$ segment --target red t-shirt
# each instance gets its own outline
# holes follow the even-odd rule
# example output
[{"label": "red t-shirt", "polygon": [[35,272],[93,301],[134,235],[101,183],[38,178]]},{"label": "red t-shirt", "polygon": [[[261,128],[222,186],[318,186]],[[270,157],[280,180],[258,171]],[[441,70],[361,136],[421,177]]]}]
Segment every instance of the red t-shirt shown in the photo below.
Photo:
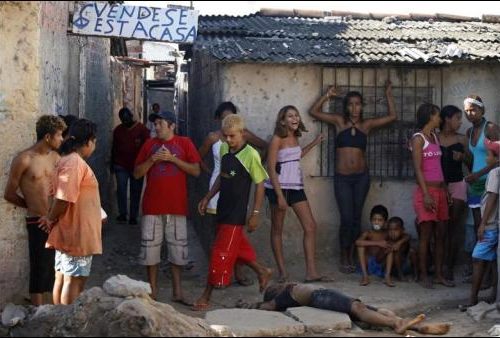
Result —
[{"label": "red t-shirt", "polygon": [[118,165],[133,173],[136,157],[145,141],[150,138],[150,131],[141,123],[137,122],[130,128],[125,127],[123,124],[118,125],[114,130],[113,134],[112,157],[113,164]]},{"label": "red t-shirt", "polygon": [[[168,214],[177,215],[187,215],[188,211],[187,192],[187,174],[172,163],[164,161],[153,165],[148,172],[146,186],[143,198],[143,215],[164,215]],[[199,163],[201,160],[199,153],[192,142],[189,138],[175,135],[173,139],[166,141],[155,138],[147,140],[141,149],[136,159],[136,165],[142,164],[163,145],[173,154],[178,158],[189,163]]]}]

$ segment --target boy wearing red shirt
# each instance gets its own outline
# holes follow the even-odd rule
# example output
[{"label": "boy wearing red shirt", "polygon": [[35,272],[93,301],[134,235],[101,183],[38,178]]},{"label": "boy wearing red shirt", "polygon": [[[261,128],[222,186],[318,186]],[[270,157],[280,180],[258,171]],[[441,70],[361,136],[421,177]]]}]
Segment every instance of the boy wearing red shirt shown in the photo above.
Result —
[{"label": "boy wearing red shirt", "polygon": [[157,280],[158,266],[164,236],[168,247],[168,258],[171,264],[173,284],[173,301],[185,303],[182,292],[181,283],[181,277],[182,267],[188,263],[187,231],[186,218],[188,210],[187,191],[187,175],[198,177],[200,173],[200,157],[192,141],[188,138],[175,135],[176,121],[176,116],[170,112],[152,113],[148,118],[154,125],[157,137],[148,140],[141,149],[136,160],[134,174],[135,178],[146,176],[147,180],[143,200],[142,235],[140,259],[141,264],[147,266],[148,277],[152,290],[152,298],[157,299]]}]

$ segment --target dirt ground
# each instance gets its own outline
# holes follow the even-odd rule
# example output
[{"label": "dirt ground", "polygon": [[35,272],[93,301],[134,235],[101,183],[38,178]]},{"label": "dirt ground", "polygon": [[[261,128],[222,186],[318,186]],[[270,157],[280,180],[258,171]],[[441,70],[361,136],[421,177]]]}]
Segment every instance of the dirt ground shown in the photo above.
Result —
[{"label": "dirt ground", "polygon": [[[394,288],[389,288],[383,285],[380,280],[374,278],[370,286],[362,287],[358,285],[359,275],[344,275],[332,270],[331,275],[337,280],[332,283],[327,283],[322,285],[339,289],[344,292],[358,298],[371,305],[388,308],[402,315],[410,316],[420,313],[425,313],[429,321],[442,321],[452,323],[451,330],[447,336],[486,336],[487,332],[495,323],[491,320],[485,320],[481,323],[477,323],[464,313],[457,311],[457,305],[464,302],[468,295],[470,284],[458,283],[457,288],[446,288],[438,285],[435,290],[426,290],[417,284],[409,282],[400,283]],[[147,281],[145,268],[137,263],[140,241],[140,227],[126,224],[116,224],[112,222],[105,225],[103,230],[104,254],[94,258],[91,276],[86,287],[101,286],[106,279],[117,274],[124,274],[134,279]],[[183,276],[183,284],[185,296],[188,300],[193,301],[200,295],[204,287],[206,279],[207,259],[199,244],[194,231],[190,228],[190,258],[192,262],[185,270]],[[234,285],[226,290],[215,290],[211,310],[221,308],[232,308],[239,299],[244,299],[248,301],[260,301],[257,284],[246,287]],[[171,304],[179,311],[185,314],[196,317],[204,317],[205,312],[194,312],[185,306],[171,302],[171,287],[169,267],[165,258],[160,266],[159,281],[159,301]],[[330,333],[329,336],[393,336],[389,330],[380,331],[372,329]],[[302,276],[302,264],[296,264],[290,272],[293,279]],[[320,268],[332,263],[319,262]],[[247,275],[252,276],[248,269]]]}]

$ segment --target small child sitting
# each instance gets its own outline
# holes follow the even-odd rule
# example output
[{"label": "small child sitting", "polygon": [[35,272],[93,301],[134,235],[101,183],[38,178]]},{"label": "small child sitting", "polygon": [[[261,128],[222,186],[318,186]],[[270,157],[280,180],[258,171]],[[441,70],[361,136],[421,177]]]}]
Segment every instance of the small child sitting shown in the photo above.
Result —
[{"label": "small child sitting", "polygon": [[[372,208],[370,215],[370,220],[372,225],[372,229],[364,232],[356,242],[357,252],[363,276],[360,282],[361,287],[370,284],[369,274],[373,274],[381,277],[385,277],[384,283],[390,287],[395,286],[391,279],[391,273],[394,255],[390,244],[386,227],[386,222],[388,218],[388,213],[387,208],[381,205],[378,205]],[[385,274],[384,271],[384,264],[385,266]]]},{"label": "small child sitting", "polygon": [[[417,266],[417,258],[415,249],[411,247],[410,242],[411,236],[405,232],[404,221],[399,217],[392,217],[388,222],[387,230],[388,234],[388,242],[392,249],[394,262],[394,266],[396,269],[397,275],[399,280],[404,280],[404,275],[403,270],[405,266],[411,266],[413,270],[413,277],[416,281],[418,277]],[[409,260],[410,265],[407,264]]]}]

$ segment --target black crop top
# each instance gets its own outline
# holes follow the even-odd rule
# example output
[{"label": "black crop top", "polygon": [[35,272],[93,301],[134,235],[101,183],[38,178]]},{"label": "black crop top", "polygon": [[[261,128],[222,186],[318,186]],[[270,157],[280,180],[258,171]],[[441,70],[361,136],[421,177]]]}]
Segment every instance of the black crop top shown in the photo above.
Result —
[{"label": "black crop top", "polygon": [[455,161],[453,158],[453,151],[464,153],[465,151],[464,147],[462,143],[456,143],[447,147],[441,146],[442,154],[441,160],[442,168],[444,176],[446,182],[449,183],[459,182],[463,180],[464,176],[462,168],[462,161]]},{"label": "black crop top", "polygon": [[[348,147],[358,148],[364,151],[366,150],[367,142],[367,135],[357,128],[352,127],[343,130],[337,135],[336,140],[336,144],[337,148],[341,148]],[[355,131],[355,136],[352,135],[352,129],[356,130]]]}]

